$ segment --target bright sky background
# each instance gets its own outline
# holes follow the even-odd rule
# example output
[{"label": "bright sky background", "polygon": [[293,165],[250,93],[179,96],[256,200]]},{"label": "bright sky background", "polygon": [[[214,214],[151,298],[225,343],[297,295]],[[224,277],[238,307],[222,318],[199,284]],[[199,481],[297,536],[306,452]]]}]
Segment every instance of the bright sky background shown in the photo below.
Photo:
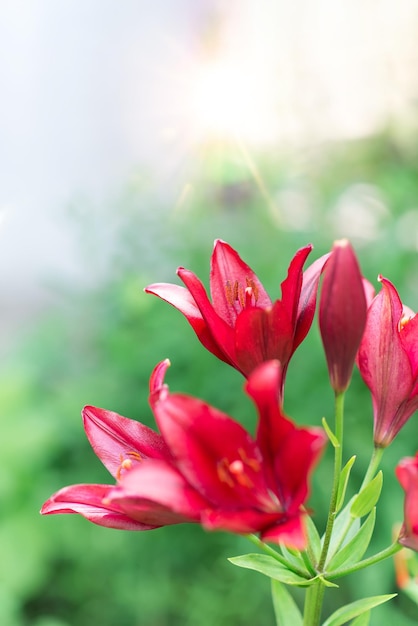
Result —
[{"label": "bright sky background", "polygon": [[183,175],[182,164],[193,159],[193,150],[211,134],[238,134],[246,144],[277,146],[370,134],[393,118],[415,125],[418,90],[418,0],[348,0],[340,2],[333,0],[155,0],[151,3],[144,0],[3,0],[0,4],[0,229],[1,245],[0,284],[4,296],[0,321],[24,320],[35,307],[48,301],[41,277],[80,271],[66,227],[66,207],[78,193],[99,201],[124,185],[141,166],[154,170],[162,181]]}]

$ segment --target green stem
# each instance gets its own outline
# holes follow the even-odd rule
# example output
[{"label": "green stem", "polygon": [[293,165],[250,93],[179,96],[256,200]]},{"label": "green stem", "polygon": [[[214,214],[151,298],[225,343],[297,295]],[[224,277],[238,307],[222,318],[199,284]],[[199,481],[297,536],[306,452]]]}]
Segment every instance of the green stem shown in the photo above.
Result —
[{"label": "green stem", "polygon": [[303,619],[303,626],[319,626],[322,608],[323,596],[324,596],[325,586],[321,581],[319,581],[308,588],[306,592]]},{"label": "green stem", "polygon": [[266,544],[255,535],[247,535],[248,539],[259,548],[279,562],[289,570],[298,575],[307,579],[309,578],[306,571],[301,570],[291,563],[282,555],[278,552]]},{"label": "green stem", "polygon": [[336,509],[338,493],[339,480],[342,466],[343,432],[344,398],[344,393],[336,393],[335,398],[335,434],[338,444],[334,449],[334,472],[332,489],[328,516],[323,545],[318,565],[318,571],[322,572],[324,568],[331,539],[336,513]]},{"label": "green stem", "polygon": [[401,550],[404,547],[400,544],[396,542],[385,549],[376,554],[353,565],[327,574],[327,579],[334,579],[342,577],[360,570],[375,564],[384,560],[392,556]]},{"label": "green stem", "polygon": [[385,448],[381,447],[376,447],[375,445],[366,473],[359,491],[360,492],[369,484],[375,475],[380,464]]}]

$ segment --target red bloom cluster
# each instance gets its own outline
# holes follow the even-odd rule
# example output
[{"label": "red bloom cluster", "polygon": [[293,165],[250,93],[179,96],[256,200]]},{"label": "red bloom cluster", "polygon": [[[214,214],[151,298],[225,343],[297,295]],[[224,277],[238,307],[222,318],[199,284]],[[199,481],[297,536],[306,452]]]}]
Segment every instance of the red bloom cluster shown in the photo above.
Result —
[{"label": "red bloom cluster", "polygon": [[[145,289],[171,304],[185,316],[202,344],[217,357],[240,371],[247,379],[245,389],[258,409],[258,424],[255,438],[229,416],[194,397],[170,393],[163,380],[169,361],[162,362],[155,368],[150,380],[150,404],[161,435],[139,423],[103,409],[86,407],[83,412],[85,430],[93,449],[116,480],[116,485],[74,485],[60,490],[45,503],[41,513],[79,513],[94,523],[115,528],[144,530],[181,522],[197,522],[209,530],[220,529],[238,533],[259,532],[262,538],[300,548],[305,544],[303,521],[310,474],[325,444],[323,431],[313,428],[297,428],[283,413],[283,390],[289,361],[311,327],[315,311],[319,279],[324,274],[320,300],[319,323],[332,387],[337,395],[343,393],[349,385],[355,360],[365,382],[371,390],[374,412],[374,440],[377,447],[387,446],[418,407],[418,317],[403,305],[395,288],[387,279],[381,278],[382,290],[373,300],[374,290],[362,276],[354,251],[346,240],[336,241],[330,254],[322,256],[304,271],[303,267],[312,249],[309,245],[297,251],[281,284],[281,298],[272,301],[254,272],[227,243],[217,240],[212,254],[210,273],[210,300],[202,283],[191,271],[181,268],[177,272],[186,287],[163,283],[152,284]],[[405,519],[402,542],[418,550],[417,525],[418,463],[416,459],[403,461],[397,468],[397,475],[406,492]]]},{"label": "red bloom cluster", "polygon": [[297,251],[290,264],[287,277],[281,284],[282,298],[272,302],[257,276],[232,247],[220,240],[216,240],[211,259],[210,282],[211,302],[201,281],[189,270],[180,267],[176,272],[186,286],[158,283],[148,286],[145,291],[156,295],[171,304],[184,314],[201,342],[209,351],[247,376],[261,363],[273,359],[279,359],[282,369],[282,387],[290,358],[306,336],[311,326],[315,311],[318,282],[328,255],[322,256],[303,273],[303,266],[312,249],[309,245]]},{"label": "red bloom cluster", "polygon": [[296,548],[303,548],[305,543],[302,506],[308,495],[308,477],[325,444],[325,437],[321,429],[298,428],[284,416],[277,402],[278,386],[280,382],[280,365],[276,360],[260,365],[250,376],[245,389],[258,408],[259,420],[257,434],[255,439],[236,421],[209,405],[193,397],[170,393],[162,381],[169,362],[165,360],[155,368],[150,380],[150,402],[161,436],[142,424],[112,412],[88,406],[83,412],[85,430],[94,451],[117,480],[117,485],[74,485],[60,490],[43,505],[42,513],[78,513],[97,524],[114,528],[143,530],[183,522],[197,522],[210,530],[222,529],[237,533],[259,532],[262,538],[274,542],[282,542]]}]

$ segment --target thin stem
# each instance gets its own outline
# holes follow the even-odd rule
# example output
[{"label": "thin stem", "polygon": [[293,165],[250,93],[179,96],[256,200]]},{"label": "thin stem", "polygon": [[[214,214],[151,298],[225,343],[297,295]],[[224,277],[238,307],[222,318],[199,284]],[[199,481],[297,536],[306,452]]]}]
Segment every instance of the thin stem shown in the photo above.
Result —
[{"label": "thin stem", "polygon": [[385,448],[381,447],[376,447],[375,445],[366,473],[359,491],[362,491],[371,481],[375,475],[380,464]]},{"label": "thin stem", "polygon": [[299,576],[303,577],[307,579],[309,578],[306,571],[301,570],[291,563],[282,555],[278,552],[266,544],[255,535],[251,534],[250,535],[246,535],[249,540],[259,548],[272,557],[288,569]]},{"label": "thin stem", "polygon": [[322,572],[324,568],[331,539],[336,513],[336,509],[338,493],[339,480],[342,467],[343,432],[344,398],[344,393],[336,393],[335,398],[335,434],[338,444],[334,449],[334,475],[329,510],[323,545],[318,566],[318,571]]},{"label": "thin stem", "polygon": [[320,581],[308,587],[306,592],[303,619],[303,626],[319,626],[322,608],[322,603],[325,589],[325,585]]},{"label": "thin stem", "polygon": [[392,556],[401,550],[404,547],[400,544],[396,542],[385,549],[376,554],[353,565],[327,574],[327,579],[334,579],[342,577],[360,570],[375,564],[384,560]]}]

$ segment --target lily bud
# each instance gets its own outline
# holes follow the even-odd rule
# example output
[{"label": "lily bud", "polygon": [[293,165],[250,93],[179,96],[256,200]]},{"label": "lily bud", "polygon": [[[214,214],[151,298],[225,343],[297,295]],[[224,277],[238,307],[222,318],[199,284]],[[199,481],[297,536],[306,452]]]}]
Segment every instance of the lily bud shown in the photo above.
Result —
[{"label": "lily bud", "polygon": [[329,259],[326,264],[320,300],[319,319],[320,329],[328,366],[331,385],[336,393],[344,392],[349,384],[356,355],[366,323],[367,307],[363,281],[358,262],[351,244],[346,239],[335,242]]}]

